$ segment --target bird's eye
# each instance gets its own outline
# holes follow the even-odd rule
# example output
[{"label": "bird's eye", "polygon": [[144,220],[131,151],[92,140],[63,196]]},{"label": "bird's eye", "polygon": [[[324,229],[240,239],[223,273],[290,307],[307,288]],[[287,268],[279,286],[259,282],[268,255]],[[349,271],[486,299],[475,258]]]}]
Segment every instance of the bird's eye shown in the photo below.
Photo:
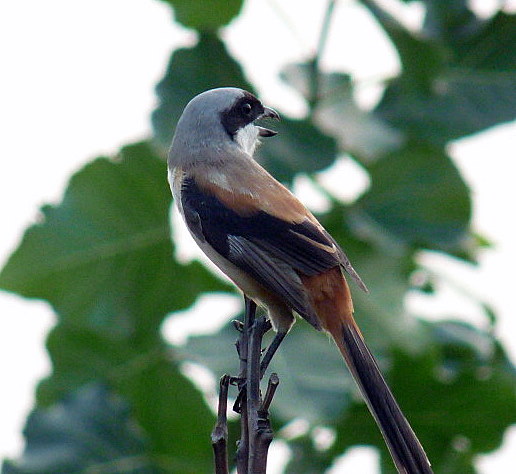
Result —
[{"label": "bird's eye", "polygon": [[242,111],[244,114],[245,115],[249,115],[251,112],[252,108],[251,104],[250,104],[246,102],[242,106]]}]

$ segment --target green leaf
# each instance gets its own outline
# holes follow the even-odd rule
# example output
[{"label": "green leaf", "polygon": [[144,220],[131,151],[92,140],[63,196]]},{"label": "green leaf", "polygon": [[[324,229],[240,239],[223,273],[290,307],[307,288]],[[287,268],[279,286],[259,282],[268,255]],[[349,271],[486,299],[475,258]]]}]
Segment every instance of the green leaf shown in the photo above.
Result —
[{"label": "green leaf", "polygon": [[214,31],[227,24],[240,13],[241,8],[243,4],[243,0],[208,0],[202,1],[180,0],[162,0],[169,4],[173,7],[175,14],[175,20],[187,27],[202,31]]},{"label": "green leaf", "polygon": [[176,472],[189,473],[210,472],[213,467],[210,434],[215,422],[215,417],[206,405],[200,393],[179,371],[163,352],[152,364],[143,364],[138,372],[141,360],[130,361],[125,377],[121,378],[118,385],[120,391],[132,404],[135,417],[152,440],[151,450],[153,457],[158,459],[163,472]]},{"label": "green leaf", "polygon": [[448,63],[470,69],[515,72],[516,62],[516,52],[513,47],[516,37],[516,15],[500,11],[491,17],[486,19],[478,18],[469,7],[469,2],[465,0],[422,0],[426,7],[426,14],[422,32],[447,48]]},{"label": "green leaf", "polygon": [[43,208],[41,221],[27,230],[21,243],[0,274],[0,284],[2,288],[27,297],[44,299],[50,302],[62,319],[70,323],[124,337],[132,337],[137,332],[157,331],[164,316],[168,313],[191,305],[200,292],[225,289],[225,285],[206,271],[197,263],[182,265],[174,261],[174,249],[171,241],[168,216],[171,198],[166,178],[166,165],[146,143],[124,147],[118,159],[98,158],[72,177],[61,204]]},{"label": "green leaf", "polygon": [[125,366],[130,366],[130,361],[138,357],[146,349],[128,343],[127,339],[118,335],[114,332],[93,330],[85,326],[69,325],[61,323],[52,329],[47,338],[46,345],[52,364],[52,375],[40,382],[37,391],[37,399],[38,405],[47,406],[56,402],[66,396],[68,392],[94,380],[100,380],[109,381],[112,385],[116,378],[116,374],[123,371]]},{"label": "green leaf", "polygon": [[49,405],[63,398],[73,389],[89,382],[100,380],[112,387],[130,403],[132,416],[144,431],[147,441],[145,453],[158,463],[163,472],[207,472],[211,467],[211,450],[208,437],[215,419],[197,388],[180,373],[174,361],[175,354],[166,348],[159,336],[141,334],[129,339],[120,339],[114,334],[96,332],[85,328],[77,328],[61,324],[50,332],[47,344],[53,367],[52,375],[38,386],[38,401],[40,405]]},{"label": "green leaf", "polygon": [[131,416],[127,403],[100,384],[89,384],[82,387],[63,400],[49,407],[36,409],[29,416],[24,431],[26,443],[22,456],[16,460],[5,461],[1,471],[5,474],[26,474],[47,473],[62,474],[76,472],[129,472],[141,474],[149,474],[159,472],[146,453],[147,440]]},{"label": "green leaf", "polygon": [[394,17],[377,4],[375,0],[360,0],[363,5],[369,10],[379,23],[394,44],[398,53],[402,67],[404,84],[407,88],[422,91],[429,89],[433,78],[440,72],[444,65],[445,51],[438,43],[408,30]]},{"label": "green leaf", "polygon": [[281,121],[272,125],[273,129],[278,132],[277,136],[264,140],[256,153],[258,161],[277,179],[284,182],[291,182],[295,175],[300,172],[309,173],[316,172],[332,165],[337,156],[337,146],[335,140],[319,131],[309,120],[294,120],[283,116]]},{"label": "green leaf", "polygon": [[445,45],[453,47],[462,43],[472,36],[477,34],[483,22],[469,9],[469,2],[466,0],[422,0],[426,7],[426,11],[423,28],[423,33],[427,36]]},{"label": "green leaf", "polygon": [[513,80],[512,84],[514,87],[515,81],[514,77],[516,74],[516,52],[514,46],[516,39],[516,14],[508,14],[503,12],[499,12],[491,18],[480,23],[479,28],[475,30],[475,34],[470,34],[465,37],[460,37],[461,41],[458,41],[453,45],[456,52],[453,63],[459,65],[460,67],[484,71],[494,71],[507,73]]},{"label": "green leaf", "polygon": [[370,189],[358,200],[352,214],[353,225],[360,229],[360,233],[378,244],[419,246],[457,252],[462,247],[467,236],[471,214],[471,202],[468,188],[451,160],[441,149],[420,143],[409,143],[404,149],[386,156],[369,167],[371,182]]},{"label": "green leaf", "polygon": [[383,155],[400,147],[404,140],[403,135],[397,130],[372,112],[363,111],[356,103],[353,96],[353,87],[349,76],[342,74],[335,73],[328,76],[328,80],[331,85],[328,91],[318,103],[314,112],[315,116],[315,121],[321,128],[339,140],[341,150],[348,152],[366,163],[371,162]]},{"label": "green leaf", "polygon": [[[342,151],[349,152],[366,162],[372,161],[382,155],[401,146],[403,139],[402,134],[373,113],[362,110],[356,103],[353,96],[353,84],[349,75],[340,73],[322,74],[318,77],[319,95],[313,113],[313,120],[323,131],[336,138]],[[282,71],[282,77],[287,83],[295,88],[308,100],[310,95],[310,84],[312,72],[312,66],[308,63],[302,64],[291,64]]]},{"label": "green leaf", "polygon": [[[174,52],[169,63],[164,76],[156,87],[159,103],[152,115],[152,123],[156,137],[160,144],[165,147],[169,147],[175,127],[184,108],[191,99],[198,94],[211,88],[233,86],[253,92],[253,88],[248,82],[244,76],[241,66],[231,57],[222,41],[215,34],[203,33],[194,47],[181,49]],[[189,1],[190,4],[202,3]]]},{"label": "green leaf", "polygon": [[375,111],[382,118],[395,127],[406,132],[415,139],[424,140],[440,145],[452,140],[481,131],[487,128],[516,118],[516,73],[454,68],[450,68],[436,79],[431,92],[419,93],[409,90],[401,80],[394,80],[386,90],[382,99]]},{"label": "green leaf", "polygon": [[516,119],[516,52],[512,46],[516,41],[516,15],[509,15],[501,12],[485,22],[471,16],[471,12],[460,2],[445,2],[429,1],[430,6],[427,17],[427,27],[447,51],[447,62],[438,75],[433,76],[429,88],[423,90],[415,88],[410,77],[403,75],[391,82],[375,112],[398,129],[406,131],[413,137],[439,144],[477,132],[500,123]]}]

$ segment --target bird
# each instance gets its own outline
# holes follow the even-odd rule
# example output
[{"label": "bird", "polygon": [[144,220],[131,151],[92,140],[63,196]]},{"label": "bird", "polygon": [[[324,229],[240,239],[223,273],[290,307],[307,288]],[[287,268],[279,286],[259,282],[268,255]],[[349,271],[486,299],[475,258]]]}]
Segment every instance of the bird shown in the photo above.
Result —
[{"label": "bird", "polygon": [[332,337],[358,386],[371,413],[379,427],[398,472],[407,474],[432,473],[429,461],[421,444],[401,410],[386,382],[355,321],[351,293],[344,274],[348,274],[361,290],[368,291],[366,286],[339,245],[305,206],[255,160],[254,153],[261,140],[274,136],[277,132],[256,123],[260,118],[281,119],[274,109],[263,105],[255,95],[236,87],[222,87],[205,91],[197,95],[186,105],[177,124],[168,155],[168,178],[175,202],[193,239],[210,260],[250,299],[266,309],[276,334],[262,361],[262,367],[266,366],[295,321],[296,314],[303,318],[317,330],[326,332]]}]

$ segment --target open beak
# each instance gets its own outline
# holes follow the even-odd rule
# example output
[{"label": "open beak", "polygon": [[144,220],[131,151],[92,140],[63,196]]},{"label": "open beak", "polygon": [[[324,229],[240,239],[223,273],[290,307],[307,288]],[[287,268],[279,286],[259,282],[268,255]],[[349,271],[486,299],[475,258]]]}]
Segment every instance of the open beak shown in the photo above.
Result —
[{"label": "open beak", "polygon": [[[276,120],[280,120],[280,117],[278,113],[273,109],[269,107],[264,107],[264,111],[262,115],[260,115],[259,119],[266,118],[271,118]],[[270,137],[276,135],[278,132],[259,126],[257,126],[259,130],[259,136],[262,137]]]}]

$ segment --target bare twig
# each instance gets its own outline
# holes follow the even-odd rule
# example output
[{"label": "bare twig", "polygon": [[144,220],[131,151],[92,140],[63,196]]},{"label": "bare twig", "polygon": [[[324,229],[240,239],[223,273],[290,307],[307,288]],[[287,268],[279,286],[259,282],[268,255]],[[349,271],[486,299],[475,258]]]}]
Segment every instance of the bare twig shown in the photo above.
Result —
[{"label": "bare twig", "polygon": [[272,328],[270,321],[263,316],[256,318],[256,304],[246,297],[244,323],[234,323],[235,328],[239,331],[240,335],[236,344],[240,362],[240,370],[238,378],[225,375],[221,380],[217,423],[212,433],[212,443],[215,455],[215,474],[227,474],[228,470],[227,455],[227,397],[229,384],[237,385],[239,392],[233,409],[241,415],[241,433],[236,454],[237,470],[239,474],[266,474],[268,450],[273,437],[268,410],[279,382],[277,374],[271,374],[265,396],[262,401],[260,389],[260,381],[263,375],[261,368],[264,362],[261,360],[263,335]]},{"label": "bare twig", "polygon": [[269,378],[268,382],[268,386],[262,404],[260,408],[261,411],[268,411],[270,404],[271,403],[277,388],[279,384],[279,378],[276,373],[272,373]]},{"label": "bare twig", "polygon": [[234,408],[236,412],[241,414],[241,434],[236,454],[237,470],[239,474],[247,474],[249,471],[249,433],[247,392],[246,388],[248,368],[249,340],[256,313],[256,304],[250,299],[244,296],[245,306],[244,324],[237,344],[237,349],[240,361],[240,368],[239,379],[237,383],[239,392]]},{"label": "bare twig", "polygon": [[230,376],[226,374],[221,377],[219,388],[220,388],[219,395],[218,413],[217,422],[212,432],[211,437],[215,463],[215,474],[228,474],[229,470],[228,462],[227,447],[228,430],[227,427],[227,407],[228,389],[230,381]]},{"label": "bare twig", "polygon": [[311,108],[315,107],[319,99],[320,91],[320,86],[319,81],[320,77],[319,64],[325,48],[329,32],[330,25],[336,2],[336,0],[328,0],[328,2],[320,33],[316,51],[314,56],[310,63],[310,88],[309,103]]},{"label": "bare twig", "polygon": [[261,373],[260,369],[261,357],[261,348],[264,331],[266,327],[266,319],[260,316],[255,322],[251,328],[249,343],[247,374],[247,399],[248,421],[249,445],[249,472],[254,473],[265,473],[266,471],[268,448],[272,439],[273,435],[268,418],[263,419],[263,413],[260,413],[261,402],[260,385],[260,381]]},{"label": "bare twig", "polygon": [[336,4],[336,0],[328,0],[328,3],[322,25],[316,52],[317,61],[319,61],[323,53],[329,33],[330,24]]}]

